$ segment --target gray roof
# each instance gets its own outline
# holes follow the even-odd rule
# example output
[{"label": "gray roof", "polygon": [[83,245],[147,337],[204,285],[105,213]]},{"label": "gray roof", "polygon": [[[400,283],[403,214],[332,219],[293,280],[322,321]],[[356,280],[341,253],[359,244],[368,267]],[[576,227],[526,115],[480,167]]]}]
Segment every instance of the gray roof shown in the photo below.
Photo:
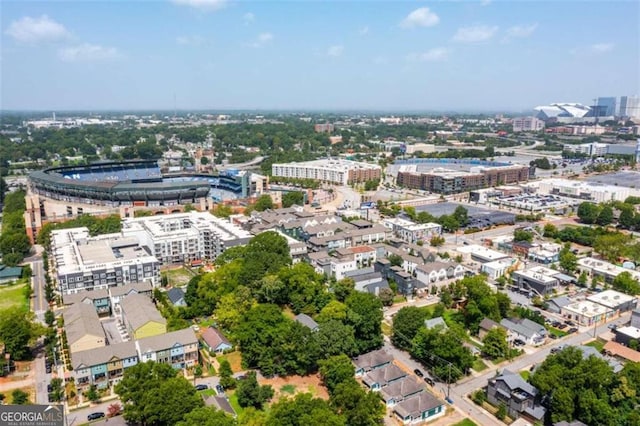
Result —
[{"label": "gray roof", "polygon": [[109,289],[111,297],[115,297],[124,295],[130,292],[141,293],[146,293],[152,291],[152,285],[148,282],[141,282],[137,283],[130,283],[122,286],[112,287]]},{"label": "gray roof", "polygon": [[185,292],[180,288],[174,287],[167,291],[167,296],[173,305],[174,304],[178,302],[182,299],[184,298]]},{"label": "gray roof", "polygon": [[381,387],[386,386],[388,382],[396,380],[403,377],[407,376],[407,373],[394,364],[389,364],[382,368],[376,369],[369,372],[363,377],[363,382],[369,386],[378,383]]},{"label": "gray roof", "polygon": [[85,336],[89,335],[98,337],[104,340],[106,337],[94,306],[89,304],[81,303],[76,303],[67,308],[63,314],[65,328],[68,344],[72,345]]},{"label": "gray roof", "polygon": [[512,391],[520,389],[525,392],[534,397],[538,394],[538,390],[533,386],[527,382],[518,374],[505,369],[500,376],[496,377],[495,380],[504,382],[508,387]]},{"label": "gray roof", "polygon": [[393,362],[394,357],[383,349],[379,349],[374,351],[363,354],[355,358],[353,361],[357,368],[368,369],[387,363]]},{"label": "gray roof", "polygon": [[578,420],[574,420],[570,422],[564,421],[557,422],[552,425],[554,426],[587,426],[586,424]]},{"label": "gray roof", "polygon": [[591,346],[581,345],[574,346],[581,351],[583,358],[587,358],[593,355],[594,356],[607,362],[613,370],[615,374],[619,372],[623,369],[623,365],[615,359],[604,357],[598,350]]},{"label": "gray roof", "polygon": [[166,319],[162,317],[162,316],[150,298],[141,294],[132,294],[123,299],[120,304],[122,309],[123,315],[128,321],[133,329],[136,330],[148,323],[152,321],[157,322],[162,324],[166,324]]},{"label": "gray roof", "polygon": [[163,350],[179,345],[197,344],[198,341],[194,331],[190,328],[186,328],[181,330],[144,338],[138,340],[137,343],[140,353],[155,352]]},{"label": "gray roof", "polygon": [[235,411],[229,402],[227,398],[220,396],[213,396],[203,397],[205,405],[208,406],[214,406],[221,410],[222,410],[231,415],[235,417],[236,413]]},{"label": "gray roof", "polygon": [[398,400],[403,399],[408,396],[423,391],[425,388],[424,384],[418,379],[415,376],[411,375],[390,384],[382,389],[381,388],[381,393],[385,401],[393,399]]},{"label": "gray roof", "polygon": [[489,318],[485,318],[480,322],[479,327],[480,329],[488,331],[496,327],[500,327],[501,325],[494,321]]},{"label": "gray roof", "polygon": [[449,262],[436,261],[416,266],[416,269],[426,273],[429,273],[433,271],[439,271],[443,269],[447,270],[452,267],[454,268],[459,264]]},{"label": "gray roof", "polygon": [[67,294],[63,296],[63,301],[64,305],[71,305],[75,303],[80,303],[85,299],[93,301],[100,299],[108,299],[109,295],[107,289],[96,289],[91,291],[82,291],[77,293],[71,294]]},{"label": "gray roof", "polygon": [[88,367],[105,364],[115,358],[118,359],[123,359],[137,357],[136,345],[134,341],[129,341],[88,350],[71,353],[72,365],[75,371],[81,366]]},{"label": "gray roof", "polygon": [[301,324],[313,330],[317,329],[319,327],[318,323],[314,321],[311,317],[305,314],[297,314],[294,319]]},{"label": "gray roof", "polygon": [[559,307],[563,307],[568,305],[571,304],[571,300],[566,296],[558,296],[560,297],[552,298],[547,302],[552,303]]},{"label": "gray roof", "polygon": [[429,392],[425,391],[398,404],[394,407],[394,411],[403,418],[410,416],[414,418],[420,417],[423,412],[426,412],[434,408],[444,405],[444,402],[440,400]]},{"label": "gray roof", "polygon": [[427,329],[431,329],[436,327],[438,326],[442,326],[443,330],[448,328],[443,318],[441,317],[438,317],[434,318],[425,320],[425,326]]},{"label": "gray roof", "polygon": [[505,318],[501,320],[500,324],[507,329],[525,337],[528,339],[533,337],[536,334],[543,336],[546,335],[546,329],[542,326],[534,322],[527,319],[513,319],[515,320]]}]

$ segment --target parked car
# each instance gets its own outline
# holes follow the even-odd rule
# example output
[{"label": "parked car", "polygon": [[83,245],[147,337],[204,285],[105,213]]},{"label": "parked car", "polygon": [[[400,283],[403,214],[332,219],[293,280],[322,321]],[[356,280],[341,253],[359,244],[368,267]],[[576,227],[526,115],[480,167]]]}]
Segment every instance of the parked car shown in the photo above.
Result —
[{"label": "parked car", "polygon": [[45,370],[47,374],[53,373],[52,372],[52,366],[49,364],[48,363],[45,367]]},{"label": "parked car", "polygon": [[224,389],[219,383],[215,388],[217,393],[220,394],[224,394]]},{"label": "parked car", "polygon": [[424,376],[423,374],[419,369],[415,369],[414,371],[415,375],[419,377],[423,377]]},{"label": "parked car", "polygon": [[574,327],[573,327],[569,329],[568,332],[570,334],[576,333],[578,330],[578,328]]},{"label": "parked car", "polygon": [[430,378],[429,377],[425,377],[424,380],[426,383],[433,387],[435,385],[434,381]]},{"label": "parked car", "polygon": [[208,389],[209,388],[208,385],[204,384],[198,384],[200,385],[196,385],[195,388],[196,391],[203,391]]},{"label": "parked car", "polygon": [[513,341],[514,345],[519,346],[524,346],[525,344],[525,342],[519,339],[517,339]]},{"label": "parked car", "polygon": [[103,412],[95,412],[88,415],[87,418],[88,421],[91,421],[103,418],[105,417],[105,413]]}]

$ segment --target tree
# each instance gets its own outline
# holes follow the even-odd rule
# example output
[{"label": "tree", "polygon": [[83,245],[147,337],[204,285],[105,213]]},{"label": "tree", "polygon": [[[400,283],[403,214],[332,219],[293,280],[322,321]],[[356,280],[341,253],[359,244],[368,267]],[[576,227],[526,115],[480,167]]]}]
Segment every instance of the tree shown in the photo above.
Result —
[{"label": "tree", "polygon": [[388,258],[389,261],[391,266],[402,266],[403,262],[403,260],[401,256],[394,253],[394,254],[389,255]]},{"label": "tree", "polygon": [[394,298],[394,294],[392,290],[389,288],[382,288],[379,293],[378,296],[382,302],[383,306],[391,306],[393,303]]},{"label": "tree", "polygon": [[236,426],[237,424],[236,420],[225,413],[225,412],[214,407],[201,407],[195,409],[184,416],[182,421],[178,422],[176,426]]},{"label": "tree", "polygon": [[12,404],[15,405],[25,405],[30,403],[29,398],[29,394],[19,389],[14,389],[11,394],[12,398]]},{"label": "tree", "polygon": [[612,223],[613,221],[613,211],[610,205],[604,205],[600,210],[600,211],[596,220],[597,225],[606,226]]},{"label": "tree", "polygon": [[333,407],[346,418],[346,423],[350,426],[373,426],[382,424],[385,411],[384,407],[381,403],[379,395],[375,392],[367,392],[352,377],[351,379],[338,384],[331,395],[330,402]]},{"label": "tree", "polygon": [[543,236],[549,238],[556,238],[558,232],[557,228],[554,224],[550,223],[546,223],[543,229]]},{"label": "tree", "polygon": [[239,381],[236,393],[240,407],[253,407],[257,409],[262,409],[263,405],[273,397],[274,391],[270,385],[266,385],[260,386],[257,381],[256,374],[254,371],[249,372],[244,380]]},{"label": "tree", "polygon": [[304,193],[299,191],[292,191],[282,194],[282,207],[287,208],[293,205],[297,205],[302,206],[304,203]]},{"label": "tree", "polygon": [[85,396],[89,401],[94,402],[94,403],[99,401],[100,400],[100,396],[95,385],[91,385],[85,394]]},{"label": "tree", "polygon": [[264,194],[259,197],[254,205],[254,209],[259,212],[261,212],[269,209],[273,209],[274,206],[273,203],[271,196],[267,194]]},{"label": "tree", "polygon": [[220,362],[219,371],[220,381],[220,385],[225,389],[230,389],[235,388],[236,384],[235,378],[233,378],[233,373],[229,361],[224,357]]},{"label": "tree", "polygon": [[612,285],[613,289],[630,295],[634,295],[640,294],[640,284],[638,280],[634,279],[630,272],[622,272],[613,280]]},{"label": "tree", "polygon": [[605,259],[611,262],[617,262],[620,257],[628,250],[627,247],[630,237],[621,233],[614,233],[597,236],[593,244],[594,250],[601,254]]},{"label": "tree", "polygon": [[577,280],[577,284],[582,287],[586,287],[587,285],[587,279],[588,279],[587,275],[585,271],[582,271],[579,276]]},{"label": "tree", "polygon": [[55,316],[52,310],[47,310],[44,315],[45,323],[48,325],[46,326],[52,327],[55,321]]},{"label": "tree", "polygon": [[119,396],[124,405],[124,417],[127,421],[146,424],[169,425],[175,424],[182,419],[185,414],[190,412],[195,408],[202,406],[202,400],[196,392],[194,387],[183,377],[177,377],[177,371],[167,364],[149,361],[145,363],[140,363],[125,370],[122,379],[115,387],[115,391]]},{"label": "tree", "polygon": [[507,333],[502,327],[495,327],[487,332],[483,340],[483,345],[482,352],[487,356],[494,359],[507,356],[509,352],[509,348],[507,340]]},{"label": "tree", "polygon": [[468,218],[468,212],[466,208],[460,205],[458,206],[457,206],[453,213],[453,216],[456,220],[459,225],[463,227],[467,225],[469,221]]},{"label": "tree", "polygon": [[445,231],[449,232],[454,233],[460,228],[460,224],[457,220],[453,215],[443,215],[439,218],[439,222],[442,226]]},{"label": "tree", "polygon": [[221,203],[216,205],[212,211],[212,214],[217,217],[226,218],[227,218],[233,214],[233,210],[231,206]]},{"label": "tree", "polygon": [[28,345],[44,333],[44,329],[33,322],[31,313],[18,307],[14,307],[0,311],[0,341],[4,342],[6,352],[10,354],[13,359],[18,360],[22,360],[28,358],[30,354]]},{"label": "tree", "polygon": [[358,349],[358,353],[364,353],[381,347],[383,342],[382,338],[381,323],[383,318],[382,305],[381,301],[374,294],[359,292],[354,292],[345,301],[347,308],[347,324],[353,327]]},{"label": "tree", "polygon": [[514,241],[519,242],[532,242],[533,240],[533,233],[522,229],[516,229],[514,232]]},{"label": "tree", "polygon": [[430,240],[430,245],[434,247],[438,247],[443,245],[445,242],[445,241],[444,237],[436,235],[434,235]]},{"label": "tree", "polygon": [[354,380],[355,369],[351,360],[346,354],[340,354],[342,355],[333,356],[324,360],[319,361],[319,372],[323,382],[331,395],[339,384],[349,380]]},{"label": "tree", "polygon": [[341,354],[352,356],[357,353],[357,347],[354,335],[353,327],[345,324],[338,320],[331,319],[320,323],[318,331],[312,334],[319,348],[319,358],[322,359]]},{"label": "tree", "polygon": [[559,257],[559,261],[560,267],[568,273],[572,273],[576,270],[577,266],[577,256],[571,252],[569,242],[560,250]]},{"label": "tree", "polygon": [[460,331],[453,328],[445,330],[438,326],[431,329],[422,328],[418,330],[413,340],[413,345],[411,351],[412,356],[428,367],[431,373],[443,381],[456,382],[473,364],[474,358],[469,349],[462,345],[463,342]]},{"label": "tree", "polygon": [[600,211],[599,207],[597,205],[590,202],[582,202],[578,207],[577,214],[581,221],[582,222],[587,224],[591,224],[595,223],[599,215]]},{"label": "tree", "polygon": [[633,206],[625,204],[621,207],[618,222],[620,226],[626,229],[631,229],[635,227],[636,223],[635,214]]},{"label": "tree", "polygon": [[338,281],[331,285],[331,289],[333,292],[337,301],[344,302],[349,295],[354,291],[355,285],[355,281],[351,278],[345,278]]},{"label": "tree", "polygon": [[271,406],[266,424],[270,426],[345,426],[346,422],[344,418],[335,413],[327,402],[319,398],[314,398],[310,393],[301,393],[296,395],[293,399],[285,398],[280,400]]},{"label": "tree", "polygon": [[413,338],[420,328],[424,326],[424,322],[427,317],[425,310],[412,306],[400,308],[393,318],[393,324],[391,340],[394,346],[406,350],[410,350],[412,345]]},{"label": "tree", "polygon": [[496,412],[495,416],[500,420],[504,420],[506,417],[507,413],[507,409],[505,404],[504,403],[500,403]]}]

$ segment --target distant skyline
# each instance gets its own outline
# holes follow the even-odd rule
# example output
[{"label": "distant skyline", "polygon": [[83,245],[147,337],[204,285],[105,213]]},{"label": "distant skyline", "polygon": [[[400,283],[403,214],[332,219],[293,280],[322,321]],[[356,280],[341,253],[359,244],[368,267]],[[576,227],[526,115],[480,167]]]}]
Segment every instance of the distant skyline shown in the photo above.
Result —
[{"label": "distant skyline", "polygon": [[328,110],[411,111],[522,111],[553,102],[579,102],[590,106],[596,97],[636,95],[640,92],[640,3],[636,1],[409,1],[297,1],[159,0],[155,1],[2,1],[0,57],[0,109],[7,110],[210,110]]}]

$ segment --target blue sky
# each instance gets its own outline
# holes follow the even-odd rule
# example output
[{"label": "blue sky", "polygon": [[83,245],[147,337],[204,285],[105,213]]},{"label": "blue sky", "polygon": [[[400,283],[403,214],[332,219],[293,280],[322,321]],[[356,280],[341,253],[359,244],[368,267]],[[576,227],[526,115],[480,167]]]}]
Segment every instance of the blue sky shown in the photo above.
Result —
[{"label": "blue sky", "polygon": [[174,109],[174,94],[178,109],[362,109],[389,110],[523,110],[551,102],[589,102],[596,96],[636,95],[640,90],[640,3],[635,1],[441,1],[437,2],[353,1],[265,1],[199,0],[135,1],[1,1],[0,108],[49,110]]}]

